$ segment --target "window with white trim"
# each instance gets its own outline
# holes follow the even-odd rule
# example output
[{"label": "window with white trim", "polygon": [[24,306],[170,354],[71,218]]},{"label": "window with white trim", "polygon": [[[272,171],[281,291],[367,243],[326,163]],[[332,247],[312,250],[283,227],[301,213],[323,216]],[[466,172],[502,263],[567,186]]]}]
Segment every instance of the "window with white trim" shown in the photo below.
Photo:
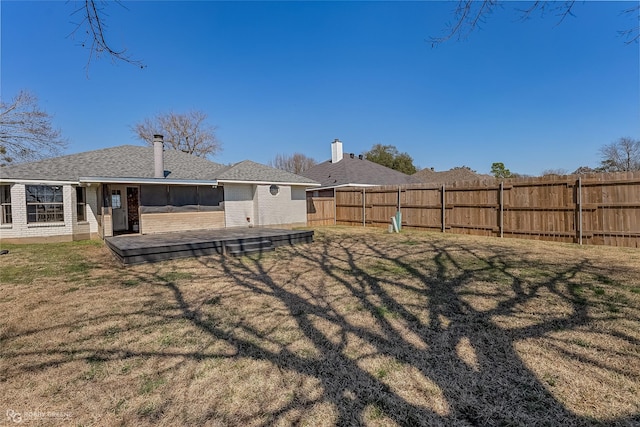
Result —
[{"label": "window with white trim", "polygon": [[37,223],[64,222],[63,191],[63,186],[33,185],[27,185],[26,188],[27,223]]},{"label": "window with white trim", "polygon": [[86,221],[86,188],[82,187],[76,187],[76,203],[77,217],[77,221]]},{"label": "window with white trim", "polygon": [[11,196],[11,185],[0,185],[0,201],[1,213],[0,224],[12,224]]}]

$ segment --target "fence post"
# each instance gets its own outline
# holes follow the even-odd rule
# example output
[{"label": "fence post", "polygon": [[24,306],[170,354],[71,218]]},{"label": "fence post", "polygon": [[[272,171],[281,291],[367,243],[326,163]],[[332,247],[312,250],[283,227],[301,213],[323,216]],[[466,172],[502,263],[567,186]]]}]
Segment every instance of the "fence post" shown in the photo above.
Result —
[{"label": "fence post", "polygon": [[334,225],[338,224],[337,223],[337,202],[336,189],[334,186],[333,190],[334,206]]},{"label": "fence post", "polygon": [[578,222],[577,226],[578,230],[578,241],[579,245],[582,245],[583,238],[582,213],[582,181],[580,176],[578,179],[578,191],[577,198],[578,218]]},{"label": "fence post", "polygon": [[365,188],[363,188],[362,190],[362,194],[363,218],[363,227],[366,227],[366,197]]},{"label": "fence post", "polygon": [[503,238],[504,228],[504,188],[503,181],[500,182],[499,197],[499,207],[500,211],[499,218],[500,238]]},{"label": "fence post", "polygon": [[442,198],[441,202],[442,206],[442,214],[441,216],[442,228],[441,230],[444,234],[445,230],[445,186],[443,183],[441,193]]}]

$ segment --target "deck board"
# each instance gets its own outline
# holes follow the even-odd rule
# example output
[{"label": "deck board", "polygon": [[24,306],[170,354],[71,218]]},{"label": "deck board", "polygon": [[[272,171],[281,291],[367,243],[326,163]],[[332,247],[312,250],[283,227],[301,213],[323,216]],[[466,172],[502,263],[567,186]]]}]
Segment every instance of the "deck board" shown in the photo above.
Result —
[{"label": "deck board", "polygon": [[120,261],[126,264],[135,264],[172,259],[225,253],[227,245],[244,246],[254,242],[268,240],[274,247],[302,243],[309,243],[313,241],[313,230],[293,230],[262,228],[243,228],[235,229],[207,230],[141,235],[124,235],[109,237],[105,239],[107,245]]}]

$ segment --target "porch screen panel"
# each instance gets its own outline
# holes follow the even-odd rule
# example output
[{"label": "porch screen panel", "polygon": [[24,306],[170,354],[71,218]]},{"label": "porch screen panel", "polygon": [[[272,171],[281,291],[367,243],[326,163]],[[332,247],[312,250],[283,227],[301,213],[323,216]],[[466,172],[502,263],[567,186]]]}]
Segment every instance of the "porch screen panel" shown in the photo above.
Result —
[{"label": "porch screen panel", "polygon": [[221,204],[224,200],[224,193],[222,187],[214,188],[210,186],[186,186],[178,185],[174,186],[154,185],[142,185],[140,188],[140,208],[142,213],[186,212],[195,211],[211,211],[222,210]]},{"label": "porch screen panel", "polygon": [[140,209],[142,213],[156,213],[169,212],[168,193],[168,186],[164,185],[142,185],[140,188]]},{"label": "porch screen panel", "polygon": [[174,212],[179,212],[198,211],[198,190],[196,186],[169,186],[169,202]]},{"label": "porch screen panel", "polygon": [[220,203],[224,201],[224,192],[222,187],[214,188],[210,186],[198,186],[199,200],[200,210],[206,211],[221,210]]}]

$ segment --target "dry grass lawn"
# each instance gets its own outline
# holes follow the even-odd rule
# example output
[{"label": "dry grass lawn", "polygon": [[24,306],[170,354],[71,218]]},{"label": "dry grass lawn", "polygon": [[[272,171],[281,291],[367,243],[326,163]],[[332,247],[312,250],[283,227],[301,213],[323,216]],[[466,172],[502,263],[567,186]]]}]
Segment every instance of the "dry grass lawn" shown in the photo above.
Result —
[{"label": "dry grass lawn", "polygon": [[282,248],[268,255],[237,258],[203,257],[123,268],[100,242],[86,242],[52,245],[3,246],[11,251],[0,259],[0,417],[8,424],[5,412],[39,425],[207,425],[211,426],[362,425],[494,425],[507,426],[640,425],[640,250],[596,247],[416,232],[389,235],[378,229],[318,228],[314,244]]}]

